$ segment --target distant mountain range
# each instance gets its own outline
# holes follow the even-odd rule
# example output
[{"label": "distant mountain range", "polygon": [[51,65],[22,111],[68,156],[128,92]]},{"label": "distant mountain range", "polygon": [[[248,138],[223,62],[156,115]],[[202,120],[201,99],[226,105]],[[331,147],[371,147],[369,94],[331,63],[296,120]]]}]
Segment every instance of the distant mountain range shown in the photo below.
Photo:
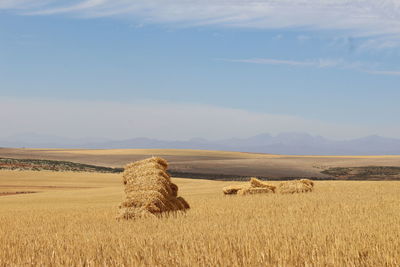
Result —
[{"label": "distant mountain range", "polygon": [[215,141],[211,141],[200,138],[195,138],[185,141],[168,141],[146,138],[135,138],[124,140],[115,140],[96,138],[72,139],[47,135],[31,134],[23,134],[12,136],[8,138],[0,139],[0,147],[52,148],[84,148],[91,149],[140,148],[181,149],[194,149],[217,150],[249,152],[278,154],[301,155],[393,155],[400,154],[400,139],[388,138],[374,135],[356,139],[340,141],[334,140],[330,140],[320,136],[315,136],[305,133],[282,133],[274,136],[269,134],[262,134],[247,138],[234,138]]}]

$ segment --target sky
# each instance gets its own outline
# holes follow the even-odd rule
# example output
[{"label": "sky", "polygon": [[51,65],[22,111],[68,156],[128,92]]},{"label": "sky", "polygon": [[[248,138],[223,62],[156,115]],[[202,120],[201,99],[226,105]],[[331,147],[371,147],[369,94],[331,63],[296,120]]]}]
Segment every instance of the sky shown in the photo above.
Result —
[{"label": "sky", "polygon": [[212,139],[247,137],[263,133],[303,132],[335,139],[347,139],[376,134],[389,137],[400,138],[400,23],[400,1],[394,0],[212,0],[96,0],[80,1],[28,0],[0,0],[0,133],[0,138],[28,132],[76,138],[93,137],[120,139],[139,137],[179,140],[197,137]]}]

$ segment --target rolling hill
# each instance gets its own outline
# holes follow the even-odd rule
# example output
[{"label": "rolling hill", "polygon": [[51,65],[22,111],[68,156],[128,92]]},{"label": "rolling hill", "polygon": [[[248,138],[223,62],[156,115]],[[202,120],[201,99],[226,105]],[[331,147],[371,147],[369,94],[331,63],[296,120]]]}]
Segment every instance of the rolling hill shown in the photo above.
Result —
[{"label": "rolling hill", "polygon": [[170,149],[100,149],[96,150],[80,149],[20,149],[2,148],[0,152],[0,158],[54,160],[63,161],[107,167],[120,168],[130,162],[152,156],[160,156],[169,160],[171,173],[176,177],[185,177],[209,179],[239,179],[254,176],[270,179],[289,179],[303,177],[318,179],[400,179],[400,156],[300,156],[235,152],[200,150]]}]

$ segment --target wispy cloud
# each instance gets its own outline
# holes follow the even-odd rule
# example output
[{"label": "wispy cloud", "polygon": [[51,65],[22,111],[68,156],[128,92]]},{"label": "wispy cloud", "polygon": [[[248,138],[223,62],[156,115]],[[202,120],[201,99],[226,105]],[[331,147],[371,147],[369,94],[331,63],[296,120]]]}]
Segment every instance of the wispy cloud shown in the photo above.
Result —
[{"label": "wispy cloud", "polygon": [[376,63],[364,62],[348,62],[344,60],[340,59],[327,59],[305,60],[301,61],[293,60],[287,60],[268,58],[251,58],[249,59],[217,59],[229,62],[246,63],[254,64],[277,65],[283,65],[295,67],[303,67],[326,68],[333,68],[354,70],[367,73],[378,75],[385,75],[400,76],[400,70],[385,70],[371,69],[374,65],[375,67],[380,65]]},{"label": "wispy cloud", "polygon": [[86,0],[88,1],[83,1],[76,4],[65,6],[57,7],[46,9],[34,11],[29,12],[28,14],[35,15],[48,15],[64,13],[78,12],[87,11],[98,8],[99,7],[105,4],[107,4],[108,0]]},{"label": "wispy cloud", "polygon": [[400,70],[383,70],[381,71],[377,70],[374,70],[370,71],[366,71],[371,74],[382,75],[399,76],[400,76]]},{"label": "wispy cloud", "polygon": [[386,42],[385,46],[400,46],[400,1],[396,0],[326,0],[322,1],[310,0],[162,0],[137,0],[133,1],[121,0],[99,0],[71,1],[39,0],[35,1],[25,0],[3,0],[0,4],[0,8],[24,8],[23,14],[47,15],[52,14],[71,14],[88,17],[119,16],[141,18],[147,22],[164,23],[177,23],[187,25],[212,25],[232,27],[269,28],[287,28],[300,27],[308,29],[343,30],[349,31],[353,36],[379,36],[391,42]]},{"label": "wispy cloud", "polygon": [[303,67],[311,67],[324,68],[333,67],[344,66],[344,62],[341,60],[322,59],[314,60],[306,60],[302,61],[290,60],[275,59],[269,58],[254,58],[250,59],[222,59],[222,60],[230,62],[249,63],[257,64],[278,65],[298,66]]}]

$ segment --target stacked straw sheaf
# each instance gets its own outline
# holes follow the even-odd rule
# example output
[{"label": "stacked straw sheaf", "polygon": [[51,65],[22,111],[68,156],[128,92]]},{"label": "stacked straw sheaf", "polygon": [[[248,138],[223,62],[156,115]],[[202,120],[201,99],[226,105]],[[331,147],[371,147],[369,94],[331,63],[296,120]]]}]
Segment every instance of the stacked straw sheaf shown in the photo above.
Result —
[{"label": "stacked straw sheaf", "polygon": [[299,179],[301,180],[296,180],[288,181],[280,183],[279,188],[279,192],[283,194],[288,194],[309,192],[313,191],[314,183],[314,182],[308,179]]},{"label": "stacked straw sheaf", "polygon": [[[238,195],[260,194],[271,193],[275,193],[277,188],[276,186],[268,184],[254,177],[250,179],[250,185],[238,185],[228,186],[223,188],[223,193],[227,195],[237,194]],[[283,182],[278,186],[278,192],[282,194],[292,193],[296,193],[311,192],[314,186],[314,182],[308,179],[303,179],[299,180],[295,180]]]},{"label": "stacked straw sheaf", "polygon": [[260,194],[271,193],[275,193],[276,187],[276,186],[271,185],[264,182],[254,177],[251,177],[249,185],[240,185],[228,186],[223,188],[223,193],[227,195],[235,194],[239,195]]},{"label": "stacked straw sheaf", "polygon": [[170,176],[167,172],[168,164],[166,160],[158,157],[153,157],[151,158],[135,162],[127,165],[122,175],[125,188],[126,199],[120,204],[120,213],[117,219],[131,219],[152,216],[165,212],[183,210],[190,208],[188,203],[182,198],[177,196],[178,194],[178,186],[171,182]]}]

